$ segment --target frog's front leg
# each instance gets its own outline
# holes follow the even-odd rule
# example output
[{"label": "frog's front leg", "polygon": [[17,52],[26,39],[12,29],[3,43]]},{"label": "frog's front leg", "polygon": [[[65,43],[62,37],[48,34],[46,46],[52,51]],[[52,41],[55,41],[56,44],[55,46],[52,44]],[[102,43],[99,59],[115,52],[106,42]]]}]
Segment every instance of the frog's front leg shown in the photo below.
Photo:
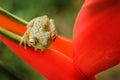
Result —
[{"label": "frog's front leg", "polygon": [[29,32],[27,30],[22,37],[20,43],[21,46],[23,44],[26,49],[26,46],[28,42],[29,38]]}]

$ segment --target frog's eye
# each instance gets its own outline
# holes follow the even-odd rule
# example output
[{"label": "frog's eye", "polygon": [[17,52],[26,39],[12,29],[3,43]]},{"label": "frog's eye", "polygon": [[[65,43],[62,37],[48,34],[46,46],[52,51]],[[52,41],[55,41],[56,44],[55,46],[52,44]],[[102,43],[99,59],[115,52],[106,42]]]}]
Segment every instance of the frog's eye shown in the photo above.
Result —
[{"label": "frog's eye", "polygon": [[51,31],[50,30],[49,23],[48,21],[45,25],[44,30],[47,32]]},{"label": "frog's eye", "polygon": [[38,40],[37,37],[30,37],[29,41],[29,45],[35,45],[36,44]]}]

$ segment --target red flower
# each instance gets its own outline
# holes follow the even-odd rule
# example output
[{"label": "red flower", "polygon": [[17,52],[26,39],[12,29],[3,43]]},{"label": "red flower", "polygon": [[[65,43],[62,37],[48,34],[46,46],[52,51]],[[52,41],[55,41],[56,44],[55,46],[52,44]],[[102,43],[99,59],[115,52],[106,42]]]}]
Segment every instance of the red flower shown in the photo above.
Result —
[{"label": "red flower", "polygon": [[[33,51],[35,50],[29,48],[25,49],[21,46],[20,46],[16,43],[8,39],[1,35],[0,36],[0,40],[8,46],[12,51],[33,68],[48,79],[51,80],[59,80],[57,79],[64,80],[95,80],[94,75],[115,65],[119,63],[120,63],[120,31],[119,29],[120,25],[119,21],[120,17],[120,12],[119,7],[120,9],[120,1],[118,0],[86,0],[84,4],[79,13],[75,23],[73,38],[73,45],[72,47],[72,42],[60,36],[58,36],[51,46],[44,52],[38,51]],[[14,20],[10,19],[1,13],[0,16],[0,26],[21,35],[26,31],[25,25],[19,23]],[[18,30],[17,26],[18,27],[20,28]],[[74,56],[71,55],[75,54],[74,55]]]}]

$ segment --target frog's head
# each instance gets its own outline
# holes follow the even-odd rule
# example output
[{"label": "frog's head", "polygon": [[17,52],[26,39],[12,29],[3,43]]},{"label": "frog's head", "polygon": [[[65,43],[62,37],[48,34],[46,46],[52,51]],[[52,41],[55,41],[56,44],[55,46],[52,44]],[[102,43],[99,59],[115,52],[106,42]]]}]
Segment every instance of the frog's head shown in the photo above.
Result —
[{"label": "frog's head", "polygon": [[42,37],[40,38],[39,36],[39,38],[36,36],[30,36],[29,39],[28,43],[30,47],[31,46],[34,47],[35,50],[40,49],[42,51],[48,47],[52,40],[49,38]]}]

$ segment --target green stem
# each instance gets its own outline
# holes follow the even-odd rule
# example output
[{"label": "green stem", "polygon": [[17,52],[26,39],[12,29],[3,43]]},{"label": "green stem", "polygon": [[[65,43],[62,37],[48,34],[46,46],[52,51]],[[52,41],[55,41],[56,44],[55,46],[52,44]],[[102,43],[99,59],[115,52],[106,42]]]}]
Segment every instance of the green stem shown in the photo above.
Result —
[{"label": "green stem", "polygon": [[[20,23],[24,25],[27,25],[28,23],[28,22],[14,15],[0,7],[0,14],[5,15],[3,16],[9,17],[9,18],[14,20],[15,21]],[[0,28],[0,34],[1,32],[4,36],[5,35],[10,38],[16,41],[20,42],[21,36],[18,35],[5,29],[1,27]]]},{"label": "green stem", "polygon": [[16,41],[20,42],[21,38],[21,36],[7,30],[1,27],[0,28],[0,34],[1,32],[4,36],[5,35],[10,38]]},{"label": "green stem", "polygon": [[14,15],[0,7],[0,14],[2,14],[10,18],[11,19],[12,19],[24,25],[26,25],[28,22]]}]

